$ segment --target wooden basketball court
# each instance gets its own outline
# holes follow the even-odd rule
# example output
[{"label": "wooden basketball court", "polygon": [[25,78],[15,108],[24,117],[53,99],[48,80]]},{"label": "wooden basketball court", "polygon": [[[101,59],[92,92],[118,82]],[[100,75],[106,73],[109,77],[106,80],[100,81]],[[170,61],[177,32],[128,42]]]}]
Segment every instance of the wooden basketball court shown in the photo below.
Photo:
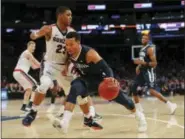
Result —
[{"label": "wooden basketball court", "polygon": [[[6,101],[2,101],[1,108],[2,106],[2,114],[1,119],[2,129],[2,138],[184,138],[184,96],[176,96],[167,98],[171,100],[176,103],[177,103],[178,107],[176,111],[175,115],[169,115],[167,106],[155,98],[143,98],[140,103],[143,105],[148,125],[148,129],[146,133],[138,133],[137,128],[137,124],[135,119],[131,113],[123,107],[115,103],[109,103],[99,98],[94,98],[96,110],[99,114],[103,116],[103,120],[101,122],[104,128],[103,130],[99,131],[93,131],[83,127],[83,117],[77,105],[70,126],[68,134],[66,136],[51,126],[52,125],[49,119],[54,116],[46,113],[50,100],[46,99],[44,103],[41,106],[38,114],[38,118],[34,121],[31,127],[25,127],[21,125],[22,119],[20,116],[21,113],[20,108],[23,102],[20,100]],[[55,113],[59,108],[59,103],[57,103]]]}]

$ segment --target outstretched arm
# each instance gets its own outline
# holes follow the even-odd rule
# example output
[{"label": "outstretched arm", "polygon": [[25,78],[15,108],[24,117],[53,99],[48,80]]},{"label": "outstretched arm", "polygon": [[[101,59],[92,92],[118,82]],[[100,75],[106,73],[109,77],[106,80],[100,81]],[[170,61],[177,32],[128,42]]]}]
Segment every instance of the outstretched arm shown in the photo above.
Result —
[{"label": "outstretched arm", "polygon": [[50,25],[44,25],[40,30],[36,32],[33,32],[30,34],[30,38],[33,40],[35,40],[44,36],[45,36],[46,40],[49,40],[51,36],[52,28]]}]

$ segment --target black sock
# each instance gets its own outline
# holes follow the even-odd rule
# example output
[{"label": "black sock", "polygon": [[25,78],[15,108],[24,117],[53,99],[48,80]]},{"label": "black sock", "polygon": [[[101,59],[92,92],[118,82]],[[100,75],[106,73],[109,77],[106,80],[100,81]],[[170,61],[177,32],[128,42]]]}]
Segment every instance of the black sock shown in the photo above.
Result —
[{"label": "black sock", "polygon": [[26,108],[26,104],[24,104],[23,103],[22,108]]},{"label": "black sock", "polygon": [[54,104],[56,99],[56,95],[53,95],[52,93],[51,100],[51,104]]},{"label": "black sock", "polygon": [[28,106],[31,107],[33,103],[34,102],[30,101]]}]

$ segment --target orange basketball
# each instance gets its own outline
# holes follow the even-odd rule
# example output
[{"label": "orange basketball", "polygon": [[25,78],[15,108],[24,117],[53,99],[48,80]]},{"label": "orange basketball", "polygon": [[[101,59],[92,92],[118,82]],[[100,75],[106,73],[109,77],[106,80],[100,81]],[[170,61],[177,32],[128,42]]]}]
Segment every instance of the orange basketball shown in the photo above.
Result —
[{"label": "orange basketball", "polygon": [[103,80],[99,85],[98,91],[100,96],[101,97],[107,100],[112,100],[118,96],[119,92],[120,86],[113,82],[109,80]]}]

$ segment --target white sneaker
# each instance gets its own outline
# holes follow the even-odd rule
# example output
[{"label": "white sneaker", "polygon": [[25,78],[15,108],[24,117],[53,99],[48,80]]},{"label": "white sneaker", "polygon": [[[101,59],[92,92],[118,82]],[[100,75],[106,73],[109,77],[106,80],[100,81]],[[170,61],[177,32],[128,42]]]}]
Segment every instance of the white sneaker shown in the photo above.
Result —
[{"label": "white sneaker", "polygon": [[56,115],[56,116],[61,117],[63,116],[64,110],[64,106],[61,106],[61,107],[57,114]]},{"label": "white sneaker", "polygon": [[60,120],[56,118],[55,118],[52,124],[54,128],[55,128],[59,131],[62,131],[65,135],[67,133],[68,129],[68,125],[66,124],[61,124]]},{"label": "white sneaker", "polygon": [[53,104],[51,104],[48,109],[47,112],[48,113],[53,113],[54,109],[55,109],[55,105]]},{"label": "white sneaker", "polygon": [[141,120],[140,118],[138,125],[138,131],[141,132],[145,132],[147,129],[147,125],[146,120]]},{"label": "white sneaker", "polygon": [[170,113],[172,116],[175,112],[177,107],[177,104],[175,103],[171,103],[170,109]]},{"label": "white sneaker", "polygon": [[135,113],[138,113],[136,114],[136,118],[138,121],[138,131],[141,132],[145,132],[147,129],[147,124],[144,114],[139,111]]}]

